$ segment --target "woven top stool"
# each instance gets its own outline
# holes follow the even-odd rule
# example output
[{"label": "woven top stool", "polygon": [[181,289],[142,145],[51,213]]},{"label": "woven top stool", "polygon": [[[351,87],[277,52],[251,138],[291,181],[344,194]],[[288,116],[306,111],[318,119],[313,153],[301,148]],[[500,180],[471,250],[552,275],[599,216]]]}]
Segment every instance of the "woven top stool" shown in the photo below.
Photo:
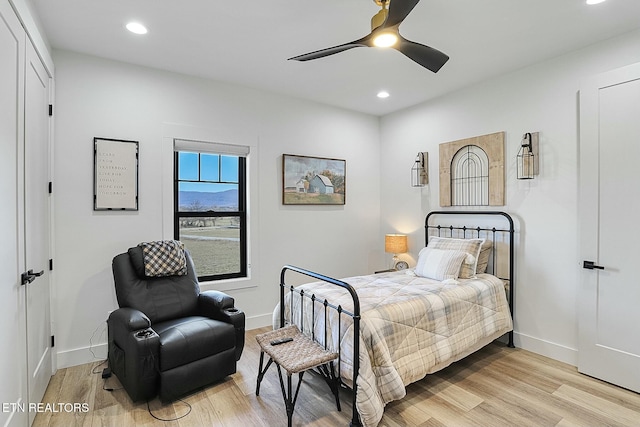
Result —
[{"label": "woven top stool", "polygon": [[[261,349],[256,389],[256,396],[259,396],[260,385],[264,375],[272,363],[276,364],[280,383],[287,413],[288,427],[292,427],[292,417],[299,390],[304,372],[310,369],[317,368],[329,386],[335,397],[337,409],[341,411],[339,397],[339,380],[334,373],[333,362],[339,354],[325,350],[319,343],[304,335],[294,324],[285,327],[257,335],[256,339]],[[297,373],[299,377],[296,389],[295,394],[292,397],[292,384],[291,375]],[[287,387],[286,391],[282,376],[281,367],[287,372]],[[269,361],[263,371],[264,353],[270,357]],[[272,345],[278,340],[291,338],[291,341],[280,344]]]}]

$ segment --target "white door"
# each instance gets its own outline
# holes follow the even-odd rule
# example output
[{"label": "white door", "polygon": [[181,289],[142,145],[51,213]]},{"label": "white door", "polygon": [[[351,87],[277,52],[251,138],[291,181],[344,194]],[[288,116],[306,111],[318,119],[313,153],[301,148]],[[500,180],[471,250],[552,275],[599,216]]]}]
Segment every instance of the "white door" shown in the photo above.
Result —
[{"label": "white door", "polygon": [[578,367],[579,371],[635,391],[640,392],[640,246],[640,144],[640,63],[593,77],[583,85],[580,92],[580,242],[582,272],[579,293],[579,340]]},{"label": "white door", "polygon": [[27,403],[26,370],[25,366],[26,351],[24,305],[24,291],[19,280],[24,263],[23,205],[24,207],[22,173],[23,143],[22,124],[23,110],[22,95],[24,88],[24,46],[26,35],[17,18],[6,1],[1,1],[0,6],[0,77],[0,240],[2,249],[0,255],[0,327],[2,343],[0,345],[0,402],[3,406],[0,416],[0,425],[25,426],[27,413],[18,409]]},{"label": "white door", "polygon": [[[44,394],[52,373],[50,302],[49,245],[50,213],[49,192],[49,77],[30,41],[26,47],[25,98],[25,154],[24,158],[25,176],[25,259],[26,269],[33,271],[34,280],[25,286],[26,293],[28,390],[30,402],[40,402]],[[35,413],[31,410],[30,417],[35,417]]]}]

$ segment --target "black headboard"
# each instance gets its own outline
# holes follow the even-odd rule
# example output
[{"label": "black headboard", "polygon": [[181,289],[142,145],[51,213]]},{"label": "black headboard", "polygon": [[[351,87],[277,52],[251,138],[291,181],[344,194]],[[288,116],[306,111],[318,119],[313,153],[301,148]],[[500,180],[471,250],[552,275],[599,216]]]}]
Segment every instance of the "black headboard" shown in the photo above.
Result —
[{"label": "black headboard", "polygon": [[[491,240],[493,244],[493,248],[489,266],[487,271],[504,281],[507,289],[508,301],[512,317],[514,313],[514,279],[515,275],[514,266],[515,259],[514,254],[514,223],[512,217],[507,213],[500,211],[432,211],[425,217],[425,246],[427,245],[431,236],[460,238],[465,239],[480,238]],[[508,338],[510,347],[514,347],[513,340],[513,331],[511,331]]]}]

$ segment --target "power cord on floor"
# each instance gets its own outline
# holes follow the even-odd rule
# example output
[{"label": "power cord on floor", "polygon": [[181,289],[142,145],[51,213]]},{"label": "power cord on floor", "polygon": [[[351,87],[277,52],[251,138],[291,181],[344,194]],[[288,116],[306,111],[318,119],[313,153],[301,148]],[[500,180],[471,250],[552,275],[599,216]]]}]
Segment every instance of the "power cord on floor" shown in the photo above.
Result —
[{"label": "power cord on floor", "polygon": [[161,418],[153,413],[150,407],[148,399],[147,402],[147,406],[149,414],[155,419],[165,422],[175,421],[185,417],[190,414],[192,410],[192,406],[187,402],[181,399],[176,399],[180,402],[186,405],[188,409],[186,413],[182,415],[175,418],[167,419]]},{"label": "power cord on floor", "polygon": [[[107,381],[112,375],[110,368],[108,366],[101,370],[95,370],[103,365],[108,362],[108,358],[97,365],[92,369],[92,373],[95,374],[101,373],[104,380],[102,389],[111,392],[121,390],[125,388],[123,387],[116,388],[106,387]],[[180,416],[174,418],[166,419],[160,417],[154,414],[150,407],[149,400],[146,401],[149,414],[155,419],[165,422],[169,422],[178,420],[183,418],[190,414],[192,410],[192,406],[187,402],[181,399],[176,400],[182,403],[187,406],[187,412]],[[155,358],[150,350],[149,352],[154,365],[156,366],[155,362]]]},{"label": "power cord on floor", "polygon": [[[102,389],[106,391],[111,392],[121,390],[125,388],[123,387],[115,388],[111,387],[107,387],[107,382],[108,380],[112,375],[111,371],[109,367],[105,367],[102,371],[98,372],[93,369],[92,372],[96,374],[101,372],[102,379],[104,379]],[[104,362],[100,363],[97,367],[101,366],[109,360],[105,360]]]},{"label": "power cord on floor", "polygon": [[[185,417],[190,414],[192,410],[192,406],[187,402],[181,399],[176,399],[186,405],[188,409],[186,413],[178,417],[169,419],[165,419],[161,418],[153,413],[147,399],[147,408],[150,415],[154,418],[160,421],[166,422],[175,421]],[[102,377],[104,381],[102,389],[106,391],[112,392],[124,389],[124,387],[114,388],[106,387],[107,381],[111,376],[111,372],[108,367],[103,369],[102,373]],[[97,366],[99,367],[106,362],[106,360]],[[93,372],[97,374],[94,367]]]},{"label": "power cord on floor", "polygon": [[[186,413],[178,417],[169,419],[164,419],[157,416],[153,413],[151,409],[149,404],[149,400],[147,400],[147,408],[150,415],[154,418],[160,421],[166,422],[175,421],[185,417],[190,414],[192,410],[192,406],[187,402],[181,399],[175,399],[180,402],[186,405],[188,409]],[[159,364],[158,364],[152,351],[147,346],[148,341],[145,339],[145,345],[148,350],[152,363],[159,376],[161,373],[159,369]]]},{"label": "power cord on floor", "polygon": [[101,373],[104,371],[102,370],[96,370],[99,368],[103,365],[108,362],[108,359],[105,359],[100,363],[95,366],[94,367],[91,372],[92,374],[96,374]]},{"label": "power cord on floor", "polygon": [[121,390],[125,387],[114,388],[108,387],[106,387],[106,379],[105,381],[102,388],[104,390],[110,392]]}]

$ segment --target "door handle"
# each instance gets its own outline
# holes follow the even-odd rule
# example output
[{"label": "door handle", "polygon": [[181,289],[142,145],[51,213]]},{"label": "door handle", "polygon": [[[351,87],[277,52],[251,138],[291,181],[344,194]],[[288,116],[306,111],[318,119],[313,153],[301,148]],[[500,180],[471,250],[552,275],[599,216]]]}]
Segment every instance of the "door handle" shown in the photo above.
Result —
[{"label": "door handle", "polygon": [[40,277],[44,274],[44,270],[41,271],[37,273],[34,273],[33,269],[31,269],[21,274],[21,284],[24,285],[28,284],[34,281],[36,277]]},{"label": "door handle", "polygon": [[587,260],[583,261],[583,268],[592,270],[595,269],[604,270],[605,268],[605,267],[598,265],[597,265],[592,261],[585,261]]}]

